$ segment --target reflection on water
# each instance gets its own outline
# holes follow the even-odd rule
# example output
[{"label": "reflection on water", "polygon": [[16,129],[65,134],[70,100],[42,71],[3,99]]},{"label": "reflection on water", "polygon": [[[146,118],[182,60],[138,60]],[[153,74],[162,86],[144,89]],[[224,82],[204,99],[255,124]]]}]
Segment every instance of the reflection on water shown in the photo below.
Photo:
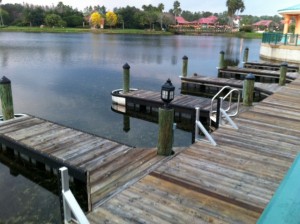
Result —
[{"label": "reflection on water", "polygon": [[[130,117],[130,128],[124,128],[123,124],[129,125],[129,119],[111,110],[111,90],[122,88],[122,67],[127,61],[131,67],[131,87],[158,91],[163,83],[170,77],[176,88],[176,94],[180,93],[180,81],[182,58],[185,54],[189,59],[188,74],[198,73],[199,75],[216,76],[220,50],[226,51],[225,58],[241,61],[243,48],[249,47],[249,61],[257,60],[258,56],[260,40],[243,40],[235,38],[196,36],[153,36],[80,34],[13,33],[0,33],[0,54],[1,74],[11,79],[16,113],[27,113],[120,142],[134,146],[151,147],[156,146],[158,131],[158,127],[156,123],[135,117]],[[0,186],[0,220],[12,220],[18,217],[14,213],[15,208],[23,218],[15,222],[21,223],[35,216],[43,217],[42,210],[52,214],[57,218],[58,214],[57,198],[47,191],[21,176],[11,176],[7,167],[0,164],[0,173],[1,177]],[[174,142],[175,146],[182,146],[191,144],[191,133],[176,128]],[[13,206],[5,206],[9,198]],[[17,205],[20,201],[26,205],[22,207]],[[52,218],[46,216],[45,220]],[[41,207],[40,202],[46,207]]]}]

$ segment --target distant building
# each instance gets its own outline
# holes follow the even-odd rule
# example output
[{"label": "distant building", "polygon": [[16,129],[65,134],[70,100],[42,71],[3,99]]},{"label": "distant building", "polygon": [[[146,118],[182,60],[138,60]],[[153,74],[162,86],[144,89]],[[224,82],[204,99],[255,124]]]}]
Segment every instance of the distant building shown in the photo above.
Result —
[{"label": "distant building", "polygon": [[279,10],[278,9],[278,13],[282,15],[284,18],[284,28],[283,32],[284,34],[288,33],[289,26],[292,19],[293,17],[295,20],[295,34],[300,34],[300,4],[283,9]]},{"label": "distant building", "polygon": [[272,31],[276,29],[276,28],[280,25],[276,23],[271,20],[263,20],[259,21],[251,25],[254,27],[254,30],[259,31]]},{"label": "distant building", "polygon": [[[270,60],[275,61],[300,64],[300,21],[300,4],[289,7],[277,11],[284,17],[284,24],[283,33],[277,33],[273,32],[265,33],[263,35],[262,43],[260,49],[260,56],[262,59],[266,59]],[[289,28],[292,20],[295,20],[295,29],[293,33],[289,33]]]}]

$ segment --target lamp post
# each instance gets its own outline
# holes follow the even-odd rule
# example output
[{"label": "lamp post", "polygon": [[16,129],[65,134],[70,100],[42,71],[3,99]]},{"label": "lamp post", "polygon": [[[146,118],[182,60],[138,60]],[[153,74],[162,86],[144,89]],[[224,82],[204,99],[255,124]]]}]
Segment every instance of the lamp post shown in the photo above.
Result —
[{"label": "lamp post", "polygon": [[164,107],[163,108],[159,108],[159,129],[158,144],[157,148],[158,148],[157,154],[160,155],[168,156],[172,154],[173,136],[173,131],[174,113],[174,109],[170,108],[169,104],[174,98],[175,87],[172,84],[171,80],[169,78],[163,86],[162,84],[161,91],[161,98],[164,103]]}]

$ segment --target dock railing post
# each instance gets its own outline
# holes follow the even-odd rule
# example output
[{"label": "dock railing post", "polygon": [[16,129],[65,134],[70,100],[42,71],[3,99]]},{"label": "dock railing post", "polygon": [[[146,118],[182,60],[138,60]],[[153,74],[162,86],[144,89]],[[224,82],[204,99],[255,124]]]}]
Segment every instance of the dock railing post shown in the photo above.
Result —
[{"label": "dock railing post", "polygon": [[129,92],[130,90],[130,67],[128,63],[125,63],[123,66],[123,93],[125,94]]},{"label": "dock railing post", "polygon": [[7,77],[3,76],[0,80],[0,95],[2,107],[3,120],[8,120],[14,118],[14,114],[13,99],[12,95],[11,82]]},{"label": "dock railing post", "polygon": [[246,106],[252,106],[253,100],[254,91],[255,77],[253,74],[249,73],[246,77],[243,84],[243,105]]},{"label": "dock railing post", "polygon": [[246,63],[248,62],[249,49],[247,46],[244,51],[244,53],[243,62]]},{"label": "dock railing post", "polygon": [[187,70],[188,72],[188,57],[187,56],[183,56],[182,60],[183,59],[182,75],[183,77],[187,77],[187,72],[188,74]]},{"label": "dock railing post", "polygon": [[[69,190],[69,180],[68,169],[65,167],[63,167],[59,169],[60,175],[61,184],[61,188],[62,192],[65,192]],[[72,218],[71,217],[71,210],[68,204],[64,198],[64,195],[60,196],[62,197],[63,203],[64,219],[66,222],[70,222]]]},{"label": "dock railing post", "polygon": [[286,77],[288,64],[285,62],[281,64],[280,69],[279,85],[280,86],[284,86],[286,82]]}]

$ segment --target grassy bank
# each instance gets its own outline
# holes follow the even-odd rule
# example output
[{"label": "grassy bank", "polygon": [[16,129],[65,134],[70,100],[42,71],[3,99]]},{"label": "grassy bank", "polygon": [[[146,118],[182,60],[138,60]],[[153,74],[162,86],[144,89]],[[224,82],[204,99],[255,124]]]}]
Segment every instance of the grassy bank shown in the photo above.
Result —
[{"label": "grassy bank", "polygon": [[88,32],[93,33],[117,34],[149,34],[154,35],[152,34],[161,35],[170,35],[173,33],[161,31],[144,30],[134,29],[101,29],[81,28],[64,28],[56,27],[52,28],[46,27],[41,28],[39,27],[27,27],[7,26],[9,27],[4,27],[0,28],[0,32],[34,32],[38,33],[42,32],[49,33],[84,33]]},{"label": "grassy bank", "polygon": [[[174,33],[162,31],[145,30],[137,29],[101,29],[79,28],[61,28],[57,27],[53,28],[45,27],[42,28],[38,27],[25,27],[7,26],[9,27],[4,27],[0,28],[0,32],[34,32],[57,33],[84,33],[88,32],[92,33],[117,34],[130,34],[153,35],[171,35]],[[261,39],[263,34],[259,33],[233,32],[235,33],[210,33],[210,35],[214,35],[232,37],[246,38],[253,39]],[[185,35],[202,35],[198,33],[196,33],[198,34],[196,34],[190,33]]]}]

